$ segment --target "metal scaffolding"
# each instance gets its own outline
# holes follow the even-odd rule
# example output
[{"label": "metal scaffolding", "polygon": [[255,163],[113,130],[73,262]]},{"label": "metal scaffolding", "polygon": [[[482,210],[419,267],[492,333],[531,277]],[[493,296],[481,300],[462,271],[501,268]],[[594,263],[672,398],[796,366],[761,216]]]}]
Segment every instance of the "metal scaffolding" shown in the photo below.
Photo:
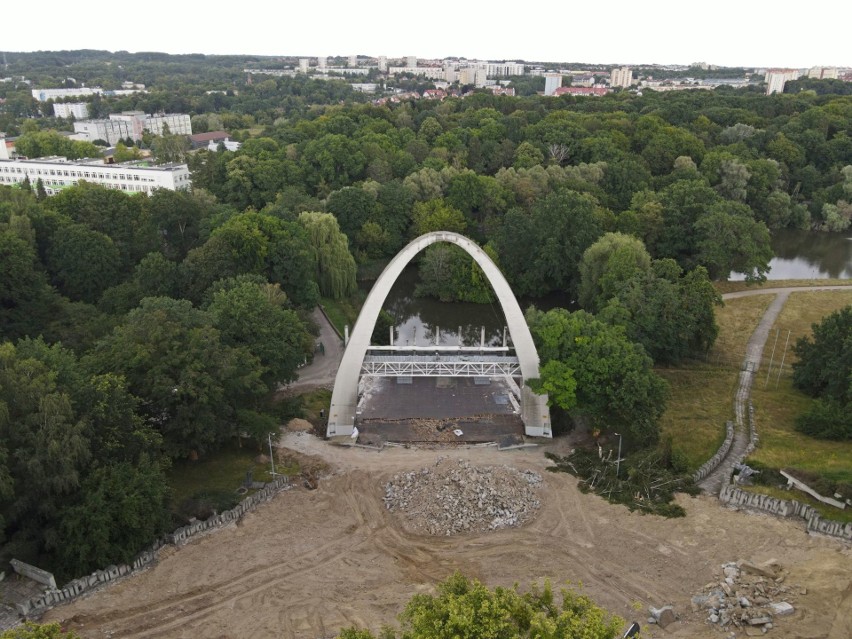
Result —
[{"label": "metal scaffolding", "polygon": [[364,359],[360,374],[383,377],[521,377],[520,363],[517,357],[496,355],[463,355],[459,356],[437,355],[416,355],[400,356],[367,354]]}]

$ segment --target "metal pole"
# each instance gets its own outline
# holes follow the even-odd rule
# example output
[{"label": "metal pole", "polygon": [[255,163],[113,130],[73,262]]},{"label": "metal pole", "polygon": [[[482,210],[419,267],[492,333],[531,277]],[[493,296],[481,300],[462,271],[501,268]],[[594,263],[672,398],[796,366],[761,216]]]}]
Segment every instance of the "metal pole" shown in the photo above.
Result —
[{"label": "metal pole", "polygon": [[505,348],[507,344],[507,339],[506,341],[507,335],[507,328],[508,327],[504,326],[503,335],[503,339],[502,346]]},{"label": "metal pole", "polygon": [[390,336],[390,340],[389,345],[392,347],[394,344],[394,327],[390,325],[389,330]]},{"label": "metal pole", "polygon": [[618,433],[613,433],[619,436],[619,443],[617,461],[616,477],[618,478],[620,469],[621,454],[622,446],[622,436]]},{"label": "metal pole", "polygon": [[276,475],[274,464],[274,458],[271,440],[271,433],[268,433],[268,439],[270,452],[271,472],[273,479]]},{"label": "metal pole", "polygon": [[481,328],[481,348],[484,348],[485,344],[485,329],[484,324]]},{"label": "metal pole", "polygon": [[348,346],[349,338],[349,327],[347,323],[344,328],[344,346]]},{"label": "metal pole", "polygon": [[780,332],[780,328],[776,330],[776,337],[774,341],[773,346],[772,353],[770,361],[765,384],[765,388],[767,387],[770,378],[771,368],[774,358],[774,354]]},{"label": "metal pole", "polygon": [[786,338],[784,350],[781,362],[779,366],[778,372],[778,376],[776,379],[776,389],[777,389],[786,356],[786,352],[789,341],[789,338],[792,331],[788,330],[788,334]]},{"label": "metal pole", "polygon": [[440,344],[440,327],[436,325],[435,340],[435,344],[436,346]]},{"label": "metal pole", "polygon": [[458,331],[458,345],[461,346],[463,345],[462,326],[459,326]]}]

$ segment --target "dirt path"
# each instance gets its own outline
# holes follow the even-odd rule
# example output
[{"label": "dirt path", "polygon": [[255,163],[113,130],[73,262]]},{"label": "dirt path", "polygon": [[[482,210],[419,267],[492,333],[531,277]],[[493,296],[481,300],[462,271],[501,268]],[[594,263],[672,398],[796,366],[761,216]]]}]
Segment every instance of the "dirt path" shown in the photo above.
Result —
[{"label": "dirt path", "polygon": [[381,452],[336,447],[306,434],[289,434],[281,442],[289,448],[325,458],[334,470],[313,492],[301,489],[285,492],[238,524],[166,554],[155,568],[77,602],[51,611],[46,619],[60,620],[86,638],[129,637],[317,638],[334,636],[339,628],[353,623],[375,629],[390,622],[413,593],[430,591],[434,583],[458,569],[493,586],[551,578],[555,585],[582,582],[587,593],[602,605],[621,616],[643,620],[648,614],[633,607],[671,603],[684,619],[664,632],[653,627],[642,636],[720,637],[690,612],[689,597],[718,576],[720,563],[745,558],[761,560],[777,557],[790,572],[788,579],[807,588],[807,595],[797,597],[794,605],[805,610],[783,621],[775,636],[848,638],[852,629],[852,550],[834,541],[807,536],[795,522],[722,510],[711,497],[678,499],[688,512],[686,519],[668,520],[640,515],[578,491],[574,477],[544,472],[540,515],[524,528],[453,537],[432,537],[407,533],[395,516],[385,510],[382,500],[385,481],[398,471],[432,466],[440,457],[465,458],[476,464],[505,464],[542,471],[548,464],[540,449],[501,453],[492,448],[433,450],[389,448]]}]

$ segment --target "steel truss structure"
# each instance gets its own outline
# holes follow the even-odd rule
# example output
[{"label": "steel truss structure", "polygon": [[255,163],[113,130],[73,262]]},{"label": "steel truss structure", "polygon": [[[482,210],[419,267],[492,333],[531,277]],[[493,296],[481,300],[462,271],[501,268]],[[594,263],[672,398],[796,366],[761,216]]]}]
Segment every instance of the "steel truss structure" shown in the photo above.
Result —
[{"label": "steel truss structure", "polygon": [[367,354],[364,359],[360,374],[383,377],[521,377],[520,359],[512,356],[488,355],[466,355],[456,356],[438,355],[422,356],[418,355],[400,356]]}]

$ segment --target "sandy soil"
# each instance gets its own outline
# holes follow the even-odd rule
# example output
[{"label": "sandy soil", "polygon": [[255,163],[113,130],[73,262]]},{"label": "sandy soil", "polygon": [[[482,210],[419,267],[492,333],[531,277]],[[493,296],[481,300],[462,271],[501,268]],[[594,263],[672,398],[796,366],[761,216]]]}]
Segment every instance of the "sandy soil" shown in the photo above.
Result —
[{"label": "sandy soil", "polygon": [[[422,468],[442,456],[467,458],[473,464],[507,464],[542,471],[548,464],[540,448],[499,453],[494,447],[445,450],[386,449],[381,452],[335,447],[304,433],[285,434],[283,446],[325,459],[332,470],[315,491],[300,489],[285,492],[235,525],[183,547],[166,551],[156,567],[79,601],[51,611],[45,619],[62,621],[85,638],[121,637],[308,638],[333,637],[339,628],[353,624],[375,629],[390,623],[413,593],[430,591],[435,583],[458,569],[493,586],[550,579],[556,584],[581,581],[587,594],[614,613],[641,622],[645,637],[718,637],[727,636],[704,623],[705,614],[692,614],[688,601],[708,582],[717,580],[723,561],[778,559],[787,571],[786,583],[806,587],[807,593],[789,599],[797,607],[794,616],[779,619],[770,637],[848,639],[852,634],[852,549],[836,541],[808,536],[799,523],[723,509],[713,497],[680,498],[689,516],[671,521],[633,513],[578,491],[573,476],[543,472],[542,505],[537,517],[525,527],[456,537],[430,537],[406,533],[397,519],[383,508],[383,483],[398,471]],[[664,630],[644,624],[648,605],[672,604],[682,620]]]}]

